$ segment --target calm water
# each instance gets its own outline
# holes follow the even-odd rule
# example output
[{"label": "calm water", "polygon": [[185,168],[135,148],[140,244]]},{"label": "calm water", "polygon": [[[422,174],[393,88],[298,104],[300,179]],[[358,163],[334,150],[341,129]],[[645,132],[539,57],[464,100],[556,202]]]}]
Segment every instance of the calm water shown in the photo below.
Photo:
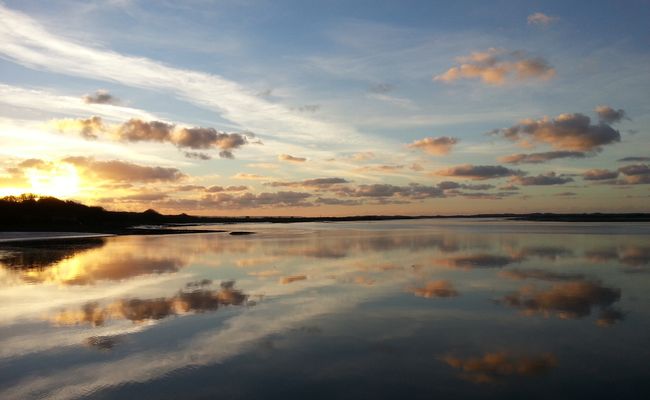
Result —
[{"label": "calm water", "polygon": [[650,224],[579,224],[482,221],[396,221],[390,222],[236,226],[259,233],[249,236],[232,236],[222,233],[192,235],[115,237],[64,244],[0,248],[0,399],[137,399],[296,398],[300,399],[449,398],[650,398]]}]

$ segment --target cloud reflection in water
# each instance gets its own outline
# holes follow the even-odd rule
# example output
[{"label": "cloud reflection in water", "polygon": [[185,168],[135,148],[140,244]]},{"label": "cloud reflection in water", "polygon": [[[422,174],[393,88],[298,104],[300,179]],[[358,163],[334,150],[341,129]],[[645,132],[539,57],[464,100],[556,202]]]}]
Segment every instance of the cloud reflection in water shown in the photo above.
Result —
[{"label": "cloud reflection in water", "polygon": [[85,303],[80,310],[66,310],[58,313],[49,319],[56,325],[72,325],[87,324],[93,326],[103,326],[108,319],[123,319],[138,323],[148,320],[159,320],[170,316],[196,312],[213,311],[222,306],[233,305],[241,305],[246,303],[249,296],[234,288],[234,282],[222,282],[220,290],[198,289],[190,291],[180,291],[174,296],[167,298],[145,299],[134,298],[119,300],[103,307],[97,302]]}]

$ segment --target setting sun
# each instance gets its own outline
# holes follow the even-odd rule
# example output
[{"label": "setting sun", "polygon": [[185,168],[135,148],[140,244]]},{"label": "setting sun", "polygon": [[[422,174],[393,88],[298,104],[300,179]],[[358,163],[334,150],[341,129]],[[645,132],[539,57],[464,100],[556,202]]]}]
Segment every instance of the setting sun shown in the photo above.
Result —
[{"label": "setting sun", "polygon": [[65,164],[62,164],[50,170],[32,169],[26,171],[25,173],[31,186],[30,192],[44,196],[53,196],[63,198],[67,198],[79,194],[80,179],[74,166]]}]

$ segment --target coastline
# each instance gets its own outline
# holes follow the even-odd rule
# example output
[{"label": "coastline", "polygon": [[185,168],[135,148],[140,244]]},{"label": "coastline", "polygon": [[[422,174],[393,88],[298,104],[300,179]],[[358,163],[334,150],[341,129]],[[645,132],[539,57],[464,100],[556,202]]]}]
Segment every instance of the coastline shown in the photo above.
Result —
[{"label": "coastline", "polygon": [[[200,229],[193,229],[189,227],[210,224],[236,225],[248,223],[293,223],[316,222],[326,223],[337,222],[349,222],[432,219],[444,220],[449,219],[500,219],[506,221],[554,222],[570,222],[574,223],[587,222],[650,222],[650,214],[643,213],[627,214],[566,214],[537,213],[533,214],[490,214],[439,216],[373,216],[320,217],[199,217],[202,221],[159,223],[149,227],[143,225],[123,227],[108,227],[104,225],[95,226],[91,225],[76,226],[51,224],[41,224],[34,226],[11,226],[0,231],[0,245],[33,242],[62,241],[92,239],[116,236],[139,235],[157,235],[211,233],[226,233],[230,235],[250,235],[256,232],[219,229],[212,230]],[[193,219],[198,217],[189,217]]]},{"label": "coastline", "polygon": [[[112,231],[114,232],[76,232],[59,230],[43,231],[0,231],[0,246],[6,244],[17,244],[43,242],[80,241],[91,239],[99,239],[117,236],[140,235],[146,236],[153,235],[166,235],[179,234],[202,233],[222,233],[228,231],[220,230],[209,230],[169,229],[162,228],[157,229],[127,228]],[[236,231],[229,234],[240,234]]]},{"label": "coastline", "polygon": [[0,233],[0,244],[11,243],[11,244],[16,243],[43,241],[76,240],[93,239],[115,236],[114,234],[102,233],[78,232],[38,232],[12,231],[4,232],[4,231]]}]

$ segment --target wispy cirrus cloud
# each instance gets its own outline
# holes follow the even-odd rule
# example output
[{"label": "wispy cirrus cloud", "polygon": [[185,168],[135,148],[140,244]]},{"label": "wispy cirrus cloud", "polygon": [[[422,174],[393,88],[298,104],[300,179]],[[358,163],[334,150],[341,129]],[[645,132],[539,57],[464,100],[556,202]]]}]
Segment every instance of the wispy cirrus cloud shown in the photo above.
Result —
[{"label": "wispy cirrus cloud", "polygon": [[287,107],[267,101],[241,85],[218,75],[168,66],[147,58],[127,56],[113,51],[90,47],[57,35],[47,30],[35,20],[24,14],[12,10],[0,4],[0,52],[5,58],[25,66],[81,77],[119,83],[130,86],[168,91],[180,98],[219,113],[225,118],[249,130],[271,136],[281,133],[284,139],[289,137],[307,142],[323,141],[334,142],[348,142],[360,134],[348,126],[320,121],[292,111]]},{"label": "wispy cirrus cloud", "polygon": [[119,120],[134,118],[146,120],[156,120],[160,118],[153,114],[140,109],[109,103],[88,102],[82,97],[77,97],[57,94],[48,90],[32,88],[26,88],[0,83],[0,103],[23,109],[55,114],[65,113],[80,116],[95,115],[104,118]]}]

